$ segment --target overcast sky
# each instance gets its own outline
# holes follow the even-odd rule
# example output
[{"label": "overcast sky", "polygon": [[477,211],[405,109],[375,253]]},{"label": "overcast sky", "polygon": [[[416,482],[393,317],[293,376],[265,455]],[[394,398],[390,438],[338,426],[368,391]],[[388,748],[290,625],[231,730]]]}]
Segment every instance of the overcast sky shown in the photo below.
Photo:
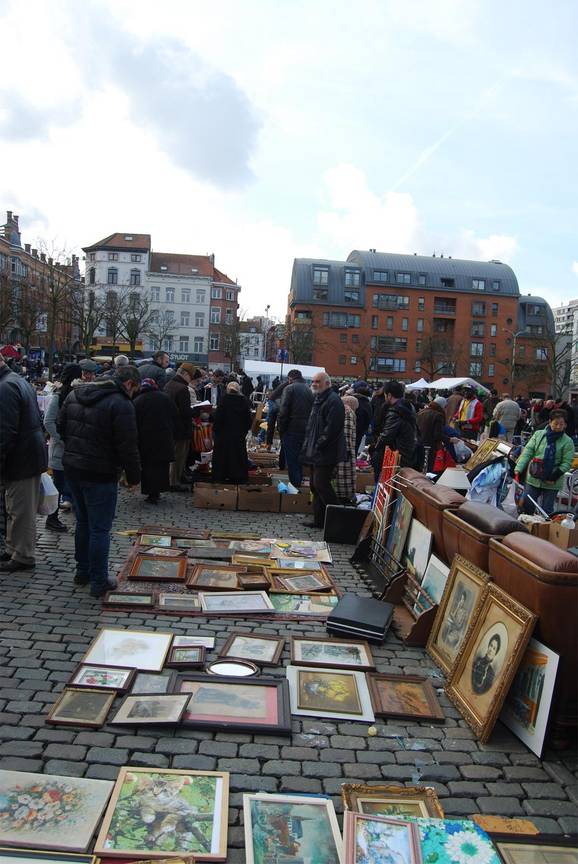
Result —
[{"label": "overcast sky", "polygon": [[293,257],[310,256],[344,259],[353,248],[504,260],[514,267],[523,293],[541,294],[554,304],[578,296],[577,192],[578,86],[578,3],[569,0],[374,0],[138,0],[0,0],[1,65],[0,88],[0,209],[20,213],[25,241],[56,239],[74,251],[115,231],[151,233],[155,250],[216,255],[216,265],[241,284],[240,306],[250,314],[262,314],[268,303],[278,317],[285,313]]}]

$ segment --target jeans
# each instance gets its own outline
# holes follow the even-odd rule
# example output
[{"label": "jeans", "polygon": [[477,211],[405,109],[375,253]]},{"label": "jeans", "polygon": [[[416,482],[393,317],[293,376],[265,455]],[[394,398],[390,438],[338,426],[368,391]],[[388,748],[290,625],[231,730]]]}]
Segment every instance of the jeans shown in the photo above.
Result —
[{"label": "jeans", "polygon": [[266,440],[268,446],[271,446],[273,442],[277,417],[279,409],[278,403],[269,399],[267,404],[268,408],[267,419],[267,436]]},{"label": "jeans", "polygon": [[313,520],[316,527],[320,528],[324,527],[325,510],[328,505],[333,505],[340,504],[331,481],[335,471],[335,465],[329,466],[313,466],[311,469],[311,488],[313,495]]},{"label": "jeans", "polygon": [[76,575],[81,579],[87,578],[90,582],[92,591],[101,591],[106,587],[108,580],[108,560],[110,545],[110,533],[116,509],[118,486],[117,482],[101,483],[75,480],[68,477],[67,480],[72,499],[76,517],[75,544],[75,555],[77,568]]},{"label": "jeans", "polygon": [[289,477],[291,484],[297,488],[300,488],[303,478],[303,469],[299,458],[304,439],[302,435],[288,432],[282,435],[282,445]]},{"label": "jeans", "polygon": [[[558,490],[554,489],[547,489],[543,487],[538,487],[527,483],[524,491],[526,495],[530,495],[549,516],[554,511],[558,494]],[[530,514],[536,513],[534,505],[525,497],[523,508],[524,512]]]}]

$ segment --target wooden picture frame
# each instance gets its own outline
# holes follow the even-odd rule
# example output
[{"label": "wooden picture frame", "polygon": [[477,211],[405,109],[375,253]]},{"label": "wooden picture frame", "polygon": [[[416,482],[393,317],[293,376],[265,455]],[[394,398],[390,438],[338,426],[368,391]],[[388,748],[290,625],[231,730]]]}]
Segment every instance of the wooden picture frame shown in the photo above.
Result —
[{"label": "wooden picture frame", "polygon": [[228,592],[233,591],[240,590],[239,581],[240,568],[230,565],[217,565],[195,564],[187,581],[187,587],[200,591],[224,591]]},{"label": "wooden picture frame", "polygon": [[[365,815],[349,810],[344,813],[344,838],[345,864],[359,864],[363,861],[380,861],[380,852],[386,847],[397,853],[397,860],[403,861],[409,864],[422,864],[422,858],[420,848],[419,831],[415,823],[401,819]],[[357,856],[358,840],[360,836],[364,839],[358,842],[360,846],[368,851],[367,857],[361,858]],[[374,842],[375,848],[371,848]]]},{"label": "wooden picture frame", "polygon": [[333,610],[340,598],[334,593],[300,594],[293,594],[286,592],[278,592],[271,589],[269,596],[275,613],[280,615],[315,616],[328,616]]},{"label": "wooden picture frame", "polygon": [[152,726],[178,725],[184,713],[188,699],[180,694],[128,694],[119,707],[114,717],[109,720],[111,725]]},{"label": "wooden picture frame", "polygon": [[[172,641],[172,633],[150,630],[142,630],[106,627],[99,631],[87,650],[82,661],[84,664],[91,663],[99,665],[126,666],[143,671],[161,672]],[[116,662],[108,662],[116,659]]]},{"label": "wooden picture frame", "polygon": [[137,671],[130,691],[130,695],[161,695],[173,693],[176,677],[176,673],[168,669],[167,671],[159,673],[153,673]]},{"label": "wooden picture frame", "polygon": [[[122,767],[120,771],[95,844],[94,853],[102,858],[136,858],[148,860],[170,856],[193,856],[196,861],[214,862],[226,860],[227,846],[229,775],[225,772]],[[126,848],[126,831],[121,845],[117,841],[118,832],[123,832],[123,820],[126,812],[139,812],[138,801],[146,796],[147,808],[157,814],[156,801],[162,791],[163,796],[158,805],[158,816],[164,818],[168,812],[178,816],[185,821],[181,830],[183,835],[197,841],[185,840],[191,848],[173,848],[170,853],[156,846],[157,819],[149,822],[142,821],[135,843],[135,848]],[[190,804],[190,816],[205,812],[212,815],[211,831],[205,842],[209,849],[196,849],[200,844],[193,834],[187,831],[186,809],[190,800],[181,795],[181,789],[197,785],[200,795],[205,794],[204,806]],[[173,833],[176,841],[180,835],[178,820]],[[171,807],[167,800],[172,795],[176,804]],[[144,841],[141,836],[146,825]],[[208,783],[202,778],[211,778]]]},{"label": "wooden picture frame", "polygon": [[378,716],[429,721],[445,720],[445,716],[436,695],[430,680],[422,676],[369,673],[367,679],[374,712]]},{"label": "wooden picture frame", "polygon": [[538,617],[496,585],[491,583],[463,641],[457,660],[445,689],[447,694],[482,743],[487,742],[501,710],[532,633]]},{"label": "wooden picture frame", "polygon": [[269,591],[271,587],[271,580],[268,575],[268,571],[266,567],[262,566],[249,565],[244,573],[240,572],[238,578],[238,582],[240,590],[258,590]]},{"label": "wooden picture frame", "polygon": [[104,724],[117,693],[100,689],[78,688],[66,687],[51,708],[45,722],[54,725],[66,725],[90,728],[98,728]]},{"label": "wooden picture frame", "polygon": [[[297,666],[330,668],[352,670],[375,670],[375,664],[368,642],[363,640],[348,640],[334,639],[329,637],[317,637],[291,636],[291,664]],[[316,645],[328,647],[326,652],[329,656],[314,658],[314,651],[309,651],[309,657],[304,649],[307,644]],[[351,662],[347,662],[347,655],[338,656],[339,648],[344,652],[349,649]],[[331,657],[331,649],[335,650],[335,662]],[[353,658],[359,658],[359,663]]]},{"label": "wooden picture frame", "polygon": [[128,575],[128,578],[132,580],[157,582],[180,582],[185,581],[186,577],[187,561],[186,557],[170,557],[166,558],[138,553],[134,560]]},{"label": "wooden picture frame", "polygon": [[115,590],[107,593],[102,601],[104,606],[110,606],[134,609],[149,609],[155,607],[155,594],[146,592],[138,592],[132,593]]},{"label": "wooden picture frame", "polygon": [[282,576],[275,572],[274,577],[276,585],[280,585],[281,590],[296,594],[315,593],[330,591],[333,587],[333,583],[327,575],[320,572],[303,573],[299,572],[292,575],[286,574]]},{"label": "wooden picture frame", "polygon": [[172,543],[172,536],[165,534],[144,533],[139,535],[139,546],[151,546],[165,548],[171,547]]},{"label": "wooden picture frame", "polygon": [[490,837],[496,848],[503,864],[526,864],[530,861],[534,864],[568,864],[572,861],[578,861],[578,838],[576,834],[568,836],[557,834],[553,835],[543,834],[528,835],[500,834],[490,833]]},{"label": "wooden picture frame", "polygon": [[98,859],[93,855],[89,853],[84,854],[80,853],[70,853],[24,848],[4,847],[0,846],[0,864],[42,864],[97,864]]},{"label": "wooden picture frame", "polygon": [[157,604],[160,609],[167,611],[174,611],[177,615],[179,611],[187,612],[201,611],[201,604],[197,594],[188,594],[173,592],[160,592],[157,596]]},{"label": "wooden picture frame", "polygon": [[182,673],[177,678],[174,692],[191,694],[182,722],[183,726],[204,729],[249,731],[255,734],[291,734],[291,715],[288,684],[284,678],[241,678]]},{"label": "wooden picture frame", "polygon": [[455,555],[451,567],[449,575],[426,646],[427,651],[439,668],[448,676],[456,662],[459,651],[471,621],[475,617],[490,580],[489,575],[459,555]]},{"label": "wooden picture frame", "polygon": [[248,615],[273,612],[273,605],[265,591],[245,591],[227,592],[223,591],[210,593],[206,592],[199,592],[203,612],[220,616],[224,614],[243,615]]},{"label": "wooden picture frame", "polygon": [[[218,656],[222,658],[249,660],[260,666],[278,666],[285,643],[285,639],[281,637],[257,635],[253,633],[240,631],[232,631]],[[259,643],[276,643],[274,652],[267,656],[259,655]],[[253,652],[251,653],[251,643],[253,643]]]},{"label": "wooden picture frame", "polygon": [[323,667],[303,667],[290,665],[285,668],[289,687],[291,703],[291,713],[295,716],[313,716],[318,718],[353,720],[364,722],[373,723],[375,718],[365,672],[354,669],[341,670]]},{"label": "wooden picture frame", "polygon": [[354,811],[368,815],[403,817],[413,816],[427,818],[444,818],[444,812],[435,789],[431,787],[411,787],[388,785],[342,784],[341,793],[344,809]]},{"label": "wooden picture frame", "polygon": [[[165,664],[168,667],[180,669],[189,669],[201,667],[205,661],[205,648],[202,646],[172,646]],[[187,655],[191,659],[185,659]]]},{"label": "wooden picture frame", "polygon": [[[76,689],[85,689],[109,691],[120,693],[126,692],[131,688],[135,674],[135,669],[131,667],[115,667],[82,662],[78,664],[67,683],[68,687]],[[109,683],[105,683],[108,679]]]}]

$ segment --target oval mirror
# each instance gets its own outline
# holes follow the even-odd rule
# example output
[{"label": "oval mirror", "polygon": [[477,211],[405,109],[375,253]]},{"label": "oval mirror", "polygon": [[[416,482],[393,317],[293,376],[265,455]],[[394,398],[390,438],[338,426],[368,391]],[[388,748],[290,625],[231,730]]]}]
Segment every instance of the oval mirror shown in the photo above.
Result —
[{"label": "oval mirror", "polygon": [[220,660],[216,660],[207,666],[206,671],[207,673],[215,675],[235,677],[247,677],[257,674],[259,670],[255,664],[249,661],[241,660],[231,660],[224,659]]}]

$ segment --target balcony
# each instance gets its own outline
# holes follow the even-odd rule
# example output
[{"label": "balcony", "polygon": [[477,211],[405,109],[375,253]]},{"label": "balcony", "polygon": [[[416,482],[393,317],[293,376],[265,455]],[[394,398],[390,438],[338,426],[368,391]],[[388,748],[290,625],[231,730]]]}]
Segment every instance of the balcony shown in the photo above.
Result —
[{"label": "balcony", "polygon": [[434,306],[433,311],[434,315],[446,315],[456,317],[456,307],[455,303],[441,302],[434,302]]}]

